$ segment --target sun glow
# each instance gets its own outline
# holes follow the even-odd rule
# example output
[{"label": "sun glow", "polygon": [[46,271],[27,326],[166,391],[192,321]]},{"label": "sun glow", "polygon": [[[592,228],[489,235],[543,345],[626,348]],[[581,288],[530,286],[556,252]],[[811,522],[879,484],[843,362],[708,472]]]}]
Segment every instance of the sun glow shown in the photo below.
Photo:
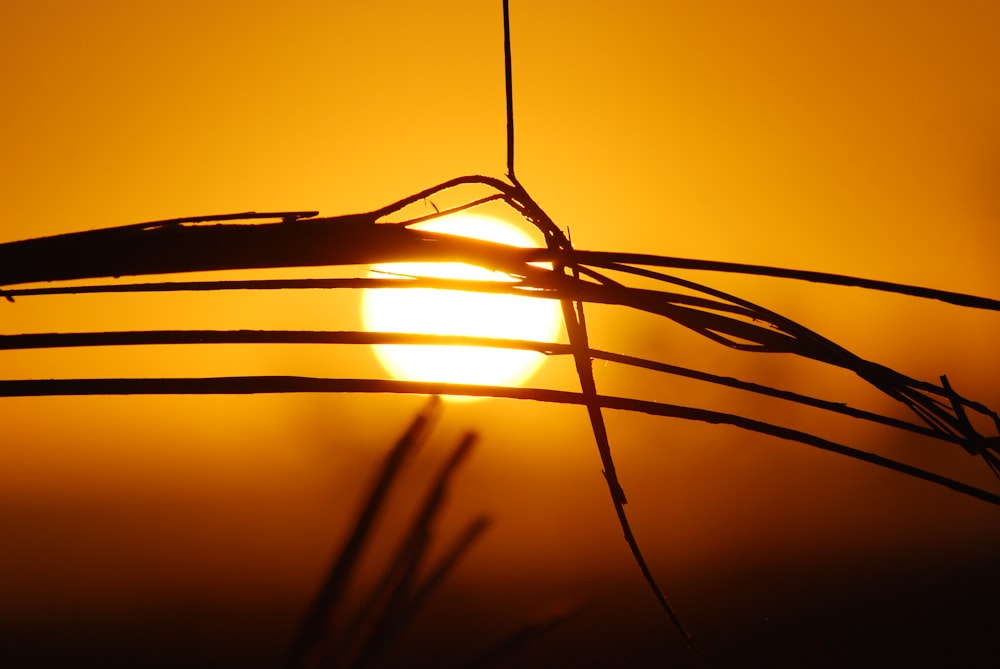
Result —
[{"label": "sun glow", "polygon": [[[362,306],[363,323],[367,331],[376,331],[469,336],[540,341],[553,341],[560,331],[560,311],[557,301],[521,296],[420,288],[400,289],[365,289]],[[490,385],[517,385],[526,380],[541,364],[545,355],[534,351],[457,345],[435,346],[380,345],[373,347],[379,361],[397,379]],[[502,220],[481,215],[460,213],[414,225],[418,229],[476,238],[512,246],[533,247],[537,245],[525,232]],[[512,282],[507,274],[462,263],[393,263],[372,266],[369,277],[413,276]]]}]

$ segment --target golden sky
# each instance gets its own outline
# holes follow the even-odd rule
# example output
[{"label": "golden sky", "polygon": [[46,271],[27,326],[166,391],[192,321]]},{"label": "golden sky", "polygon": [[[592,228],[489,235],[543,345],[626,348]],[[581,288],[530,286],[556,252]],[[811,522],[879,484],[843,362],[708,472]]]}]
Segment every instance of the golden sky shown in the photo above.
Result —
[{"label": "golden sky", "polygon": [[[632,251],[822,270],[1000,297],[1000,86],[1000,5],[992,2],[586,2],[513,0],[517,176],[579,249]],[[368,211],[462,173],[502,176],[506,162],[500,1],[257,2],[5,0],[0,6],[0,242],[174,217],[256,210],[320,210],[325,216]],[[14,651],[58,667],[60,653],[125,658],[120,666],[156,666],[145,653],[163,656],[162,666],[264,666],[290,633],[382,454],[423,401],[413,396],[0,398],[0,528],[0,622]],[[772,666],[814,666],[831,648],[881,642],[887,659],[909,658],[893,627],[865,637],[862,623],[924,612],[910,593],[919,587],[960,611],[984,593],[1000,594],[995,571],[972,578],[1000,555],[997,510],[922,483],[806,448],[710,426],[609,413],[612,440],[637,533],[657,576],[712,663],[746,656]],[[443,531],[446,536],[479,510],[498,519],[409,642],[414,658],[464,623],[475,649],[557,600],[590,600],[590,610],[519,666],[547,666],[585,653],[597,667],[654,653],[687,663],[682,642],[665,626],[621,540],[583,410],[498,401],[448,405],[435,437],[413,467],[415,481],[426,479],[461,430],[480,429],[483,443],[458,480]],[[998,408],[1000,315],[850,289],[688,274],[784,313],[868,358],[932,382],[945,373],[961,393]],[[356,293],[29,298],[0,304],[1,333],[170,327],[355,329],[361,326]],[[191,374],[381,375],[370,353],[309,347],[204,347],[181,352],[159,349],[2,352],[1,378]],[[889,410],[859,380],[772,356],[736,355],[658,320],[595,308],[590,321],[594,345]],[[596,380],[604,392],[745,411],[784,424],[828,430],[827,436],[997,487],[982,464],[943,444],[918,444],[784,406],[599,366]],[[551,362],[533,380],[541,386],[574,387],[569,364]],[[923,637],[958,633],[924,622]],[[51,649],[39,651],[50,629],[60,629]],[[126,637],[138,639],[132,647],[104,648]],[[182,639],[170,651],[163,626]],[[963,647],[977,649],[975,633],[965,631]]]}]

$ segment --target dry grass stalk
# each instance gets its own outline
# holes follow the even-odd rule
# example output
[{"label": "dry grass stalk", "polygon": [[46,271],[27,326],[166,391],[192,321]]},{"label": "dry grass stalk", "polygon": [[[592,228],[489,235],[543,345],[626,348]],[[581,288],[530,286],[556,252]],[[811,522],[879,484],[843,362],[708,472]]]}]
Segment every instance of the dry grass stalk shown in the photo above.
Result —
[{"label": "dry grass stalk", "polygon": [[[0,396],[316,392],[459,394],[525,399],[586,406],[611,497],[627,541],[639,567],[666,612],[691,643],[646,566],[625,514],[625,496],[616,474],[602,411],[615,409],[731,425],[820,448],[917,477],[994,504],[1000,504],[996,493],[807,433],[729,413],[599,394],[591,369],[592,359],[601,359],[745,390],[860,418],[964,447],[1000,476],[1000,415],[958,393],[943,375],[938,383],[915,379],[857,355],[788,318],[749,301],[665,272],[677,269],[737,273],[856,287],[942,301],[961,307],[1000,311],[999,300],[927,288],[820,272],[632,253],[578,251],[515,177],[509,12],[504,0],[507,125],[507,179],[478,175],[457,177],[370,212],[324,218],[311,211],[247,213],[177,219],[0,244],[0,294],[9,300],[63,293],[433,287],[485,292],[504,292],[560,301],[570,344],[481,340],[476,345],[535,349],[551,355],[573,355],[580,392],[379,380],[257,376],[216,378],[28,379],[0,381]],[[909,409],[915,420],[910,422],[787,391],[618,353],[595,350],[589,345],[584,304],[609,304],[657,315],[732,349],[753,352],[783,352],[852,371],[875,388]],[[426,344],[459,341],[398,333],[159,331],[155,332],[29,333],[0,338],[0,348],[17,349],[54,347],[247,342],[357,344],[392,342]],[[120,277],[234,269],[352,266],[391,262],[434,262],[457,261],[502,270],[517,279],[511,284],[419,279],[320,279],[106,283]],[[412,229],[413,223],[501,200],[542,233],[545,248],[523,249]],[[488,191],[459,205],[427,216],[405,217],[403,211],[422,200],[472,186]],[[325,609],[340,587],[338,576],[322,590],[316,609]],[[84,286],[30,286],[26,283],[105,279],[104,283]],[[996,428],[986,435],[975,428],[969,414],[978,414]],[[631,287],[623,281],[636,277],[657,282],[657,289]]]}]

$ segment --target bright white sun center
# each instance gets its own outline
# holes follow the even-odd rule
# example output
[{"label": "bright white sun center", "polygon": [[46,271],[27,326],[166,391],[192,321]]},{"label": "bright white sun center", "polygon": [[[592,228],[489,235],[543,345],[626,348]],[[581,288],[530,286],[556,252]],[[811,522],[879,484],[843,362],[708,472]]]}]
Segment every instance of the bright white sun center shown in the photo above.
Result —
[{"label": "bright white sun center", "polygon": [[[372,331],[469,336],[553,342],[559,331],[559,306],[554,300],[508,295],[419,288],[397,289],[380,288],[364,290],[362,312],[365,329]],[[378,345],[374,347],[377,357],[394,378],[407,380],[492,385],[516,385],[527,379],[543,361],[544,355],[535,351],[471,346]],[[496,218],[467,213],[460,213],[414,225],[418,229],[476,238],[512,246],[531,247],[538,246],[528,235],[512,225]],[[393,263],[373,266],[368,276],[375,278],[414,276],[511,282],[509,275],[462,263]]]}]

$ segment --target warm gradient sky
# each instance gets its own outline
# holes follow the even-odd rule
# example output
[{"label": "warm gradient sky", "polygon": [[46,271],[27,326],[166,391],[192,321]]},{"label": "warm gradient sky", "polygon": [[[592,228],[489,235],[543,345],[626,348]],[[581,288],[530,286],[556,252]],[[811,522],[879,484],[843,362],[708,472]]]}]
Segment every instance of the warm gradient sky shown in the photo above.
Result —
[{"label": "warm gradient sky", "polygon": [[[580,249],[639,251],[832,271],[1000,297],[1000,4],[986,1],[716,2],[512,2],[518,177]],[[460,173],[502,175],[505,164],[500,0],[327,2],[5,0],[0,6],[0,242],[185,215],[312,208],[329,215],[368,211]],[[0,399],[0,665],[49,666],[117,658],[127,666],[268,666],[286,641],[380,455],[423,401],[414,397],[292,397]],[[608,423],[638,536],[676,608],[704,649],[705,666],[912,666],[921,657],[963,657],[971,667],[996,633],[970,609],[999,597],[1000,511],[868,465],[727,429],[611,414]],[[458,483],[445,533],[482,509],[498,520],[406,643],[409,656],[482,648],[554,601],[591,601],[586,613],[520,658],[520,666],[642,666],[642,658],[688,662],[682,642],[663,622],[621,540],[583,411],[493,401],[448,406],[434,441],[415,464],[416,479],[427,474],[462,429],[481,429],[483,442]],[[700,276],[797,319],[862,355],[931,381],[946,372],[959,392],[1000,408],[1000,315],[842,289]],[[168,327],[358,328],[358,295],[348,294],[35,298],[0,304],[1,333]],[[368,352],[256,347],[175,352],[155,349],[3,353],[1,377],[296,373],[335,376],[381,373]],[[773,357],[731,354],[661,322],[595,308],[593,344],[889,410],[856,380]],[[981,464],[944,445],[919,445],[772,403],[716,394],[697,385],[597,368],[604,392],[741,410],[996,487]],[[572,388],[570,368],[547,362],[536,384]]]}]

